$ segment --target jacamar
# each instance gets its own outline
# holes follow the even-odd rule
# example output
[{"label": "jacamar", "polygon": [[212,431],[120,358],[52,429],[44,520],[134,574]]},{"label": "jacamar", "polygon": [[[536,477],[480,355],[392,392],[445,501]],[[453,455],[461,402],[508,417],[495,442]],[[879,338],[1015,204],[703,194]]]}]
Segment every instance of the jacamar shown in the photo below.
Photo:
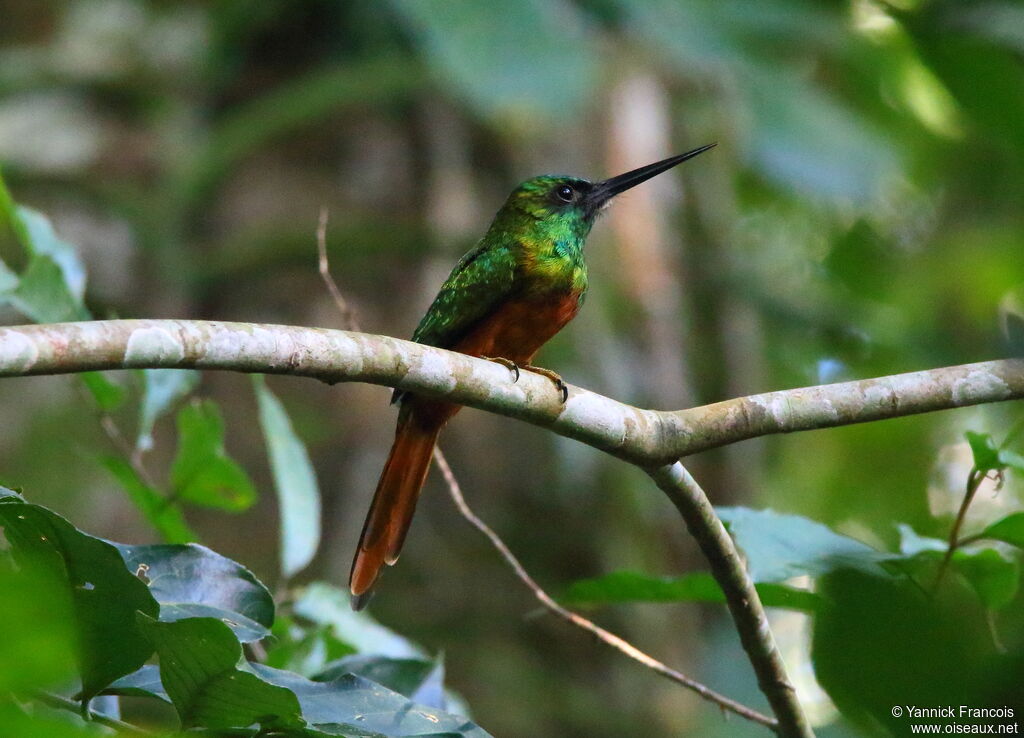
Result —
[{"label": "jacamar", "polygon": [[[531,365],[536,352],[579,312],[587,287],[587,271],[583,256],[584,243],[599,212],[617,195],[713,147],[713,143],[596,183],[568,176],[540,176],[525,181],[514,190],[497,213],[484,238],[457,263],[412,336],[413,341],[496,361],[509,368],[517,380],[521,368],[551,377],[565,402],[568,391],[558,374]],[[461,409],[459,405],[395,391],[392,401],[401,403],[394,442],[382,473],[363,528],[350,575],[353,609],[364,608],[384,564],[393,565],[399,557],[441,428]]]}]

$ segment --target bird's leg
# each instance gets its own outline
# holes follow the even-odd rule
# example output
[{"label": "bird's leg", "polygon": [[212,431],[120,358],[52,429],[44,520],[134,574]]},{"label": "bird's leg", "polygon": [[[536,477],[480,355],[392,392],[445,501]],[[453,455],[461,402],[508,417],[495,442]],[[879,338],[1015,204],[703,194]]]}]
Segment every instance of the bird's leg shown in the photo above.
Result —
[{"label": "bird's leg", "polygon": [[516,363],[506,358],[500,357],[493,357],[481,356],[480,358],[496,363],[506,368],[515,375],[513,381],[516,382],[520,379],[520,368]]},{"label": "bird's leg", "polygon": [[520,368],[545,377],[551,380],[554,384],[556,389],[561,395],[563,405],[567,401],[568,395],[568,387],[559,374],[551,370],[528,364]]}]

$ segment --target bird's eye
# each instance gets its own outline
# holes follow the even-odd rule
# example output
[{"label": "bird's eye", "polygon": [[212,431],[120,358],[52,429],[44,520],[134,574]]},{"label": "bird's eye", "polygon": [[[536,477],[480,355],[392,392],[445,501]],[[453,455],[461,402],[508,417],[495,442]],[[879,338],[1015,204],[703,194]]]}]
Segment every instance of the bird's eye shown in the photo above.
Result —
[{"label": "bird's eye", "polygon": [[556,197],[564,202],[568,203],[573,201],[575,193],[575,191],[570,185],[562,185],[556,188],[555,193]]}]

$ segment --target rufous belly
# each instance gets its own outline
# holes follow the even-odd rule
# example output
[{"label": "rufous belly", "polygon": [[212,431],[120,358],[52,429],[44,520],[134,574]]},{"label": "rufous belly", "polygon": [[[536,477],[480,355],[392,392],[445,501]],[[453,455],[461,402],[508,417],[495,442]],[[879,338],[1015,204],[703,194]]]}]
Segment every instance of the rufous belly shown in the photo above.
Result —
[{"label": "rufous belly", "polygon": [[[508,301],[485,319],[450,349],[473,356],[508,359],[521,366],[530,364],[538,350],[576,315],[580,305],[579,292],[568,292],[540,297],[533,296]],[[443,426],[462,406],[411,396],[403,402],[403,411],[412,414],[417,421],[428,427]]]}]

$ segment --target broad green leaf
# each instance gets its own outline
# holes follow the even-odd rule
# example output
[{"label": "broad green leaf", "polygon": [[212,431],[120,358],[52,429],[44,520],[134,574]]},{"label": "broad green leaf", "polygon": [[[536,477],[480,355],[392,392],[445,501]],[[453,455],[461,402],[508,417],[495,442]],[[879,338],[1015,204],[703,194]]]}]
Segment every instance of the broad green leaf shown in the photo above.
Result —
[{"label": "broad green leaf", "polygon": [[128,568],[149,583],[150,592],[160,604],[160,621],[168,622],[194,617],[215,617],[228,625],[242,643],[259,640],[267,636],[274,619],[274,601],[268,589],[245,567],[203,546],[196,544],[174,545],[138,545],[115,544]]},{"label": "broad green leaf", "polygon": [[[565,600],[573,604],[590,606],[634,602],[680,602],[687,601],[724,603],[725,599],[720,587],[710,574],[703,572],[690,574],[679,577],[657,577],[629,571],[619,571],[594,578],[575,581],[568,589]],[[813,592],[767,582],[755,585],[763,604],[767,607],[779,607],[798,610],[813,611],[818,605],[818,597]]]},{"label": "broad green leaf", "polygon": [[823,606],[815,618],[812,649],[815,677],[848,719],[865,720],[870,727],[863,735],[908,735],[906,716],[887,724],[884,733],[879,732],[878,721],[891,715],[894,692],[904,695],[900,703],[909,705],[984,704],[984,685],[997,675],[994,649],[982,609],[967,588],[945,587],[941,597],[932,597],[920,584],[903,577],[879,577],[852,570],[839,570],[818,579]]},{"label": "broad green leaf", "polygon": [[172,408],[174,403],[191,392],[198,383],[201,373],[190,370],[160,369],[146,369],[141,371],[144,387],[140,410],[139,428],[136,444],[137,450],[148,451],[153,446],[152,431],[157,420]]},{"label": "broad green leaf", "polygon": [[326,583],[316,582],[299,591],[293,610],[296,615],[318,624],[331,626],[337,638],[353,647],[357,653],[379,655],[394,658],[427,658],[423,650],[402,636],[381,625],[366,613],[352,611],[347,593]]},{"label": "broad green leaf", "polygon": [[100,694],[109,695],[146,697],[152,697],[170,703],[171,699],[164,688],[160,678],[159,666],[152,664],[145,664],[138,670],[117,680],[103,690]]},{"label": "broad green leaf", "polygon": [[[1019,587],[1020,572],[1018,563],[1006,557],[999,551],[974,544],[956,549],[950,560],[952,569],[964,577],[974,590],[985,607],[993,610],[1003,608],[1012,601]],[[899,527],[901,539],[901,556],[892,558],[892,562],[909,573],[915,573],[923,568],[928,576],[935,576],[941,561],[945,556],[948,546],[946,541],[920,536],[908,526],[902,523]]]},{"label": "broad green leaf", "polygon": [[750,575],[755,582],[779,582],[801,575],[820,575],[836,569],[853,568],[880,575],[885,573],[880,564],[886,559],[886,555],[856,540],[836,533],[826,526],[801,516],[781,514],[769,510],[759,511],[742,507],[715,508],[737,544],[745,554]]},{"label": "broad green leaf", "polygon": [[977,593],[983,604],[990,610],[996,610],[1006,607],[1015,599],[1020,583],[1020,568],[1018,563],[992,548],[985,548],[980,550],[958,549],[954,554],[952,560],[953,566],[966,578]]},{"label": "broad green leaf", "polygon": [[360,730],[392,738],[447,735],[469,738],[485,738],[488,734],[467,719],[449,714],[411,701],[407,698],[380,685],[358,676],[347,674],[328,682],[312,681],[291,673],[258,664],[250,664],[254,673],[266,681],[289,689],[299,700],[305,720],[319,730]]},{"label": "broad green leaf", "polygon": [[0,695],[10,691],[51,687],[69,681],[75,674],[75,637],[71,607],[67,597],[57,594],[67,587],[65,583],[44,570],[29,566],[21,566],[17,571],[2,554],[4,534],[0,524],[0,632],[3,644],[0,648]]},{"label": "broad green leaf", "polygon": [[177,415],[178,437],[178,450],[171,469],[171,481],[175,497],[197,504],[237,512],[245,510],[256,500],[256,492],[244,470],[226,454],[224,446],[224,424],[217,405],[210,400],[194,402],[182,408]]},{"label": "broad green leaf", "polygon": [[988,526],[985,530],[981,532],[980,537],[985,539],[1002,541],[1024,549],[1024,512],[1016,512]]},{"label": "broad green leaf", "polygon": [[991,435],[972,431],[966,431],[965,436],[970,446],[973,456],[974,464],[981,473],[1004,468],[999,458],[999,451]]},{"label": "broad green leaf", "polygon": [[522,0],[518,2],[494,4],[463,0],[391,0],[417,44],[422,47],[438,74],[463,95],[469,103],[486,115],[524,122],[538,117],[561,121],[569,120],[586,103],[596,79],[598,60],[583,19],[574,5],[564,0]]},{"label": "broad green leaf", "polygon": [[359,676],[386,687],[420,704],[439,709],[446,709],[446,700],[444,690],[444,662],[421,659],[395,659],[376,656],[352,655],[330,663],[318,674],[313,677],[314,681],[330,682],[348,674]]},{"label": "broad green leaf", "polygon": [[138,618],[140,627],[152,643],[159,657],[161,681],[177,712],[183,728],[199,726],[217,729],[242,728],[259,723],[264,729],[300,728],[304,725],[298,700],[288,689],[270,684],[252,673],[237,668],[242,658],[242,646],[227,625],[214,618],[191,618],[168,623],[158,621],[140,613]]},{"label": "broad green leaf", "polygon": [[321,513],[320,496],[314,471],[304,444],[297,436],[282,404],[267,386],[263,376],[253,375],[253,383],[258,401],[260,421],[268,452],[278,498],[281,523],[281,568],[283,576],[290,578],[307,566],[315,555],[320,539]]},{"label": "broad green leaf", "polygon": [[21,564],[39,568],[61,586],[40,594],[59,607],[69,606],[74,615],[83,697],[91,697],[114,680],[137,669],[152,654],[152,649],[135,627],[135,612],[139,611],[155,616],[160,608],[144,583],[127,570],[116,548],[108,543],[83,533],[55,513],[12,496],[0,497],[0,521],[15,560]]},{"label": "broad green leaf", "polygon": [[160,534],[167,543],[185,543],[196,540],[197,536],[189,527],[179,504],[168,499],[144,482],[133,467],[122,457],[107,456],[101,459],[101,463],[117,480],[133,502],[139,509],[147,520]]},{"label": "broad green leaf", "polygon": [[105,412],[111,412],[121,406],[126,397],[127,393],[124,387],[108,379],[106,375],[100,372],[85,372],[78,375],[82,382],[93,397],[99,409]]},{"label": "broad green leaf", "polygon": [[321,671],[327,663],[355,653],[355,648],[335,637],[331,625],[315,624],[311,627],[304,627],[289,617],[279,615],[275,620],[272,627],[272,637],[266,645],[266,657],[263,661],[269,666],[295,672],[305,676],[311,677]]}]

